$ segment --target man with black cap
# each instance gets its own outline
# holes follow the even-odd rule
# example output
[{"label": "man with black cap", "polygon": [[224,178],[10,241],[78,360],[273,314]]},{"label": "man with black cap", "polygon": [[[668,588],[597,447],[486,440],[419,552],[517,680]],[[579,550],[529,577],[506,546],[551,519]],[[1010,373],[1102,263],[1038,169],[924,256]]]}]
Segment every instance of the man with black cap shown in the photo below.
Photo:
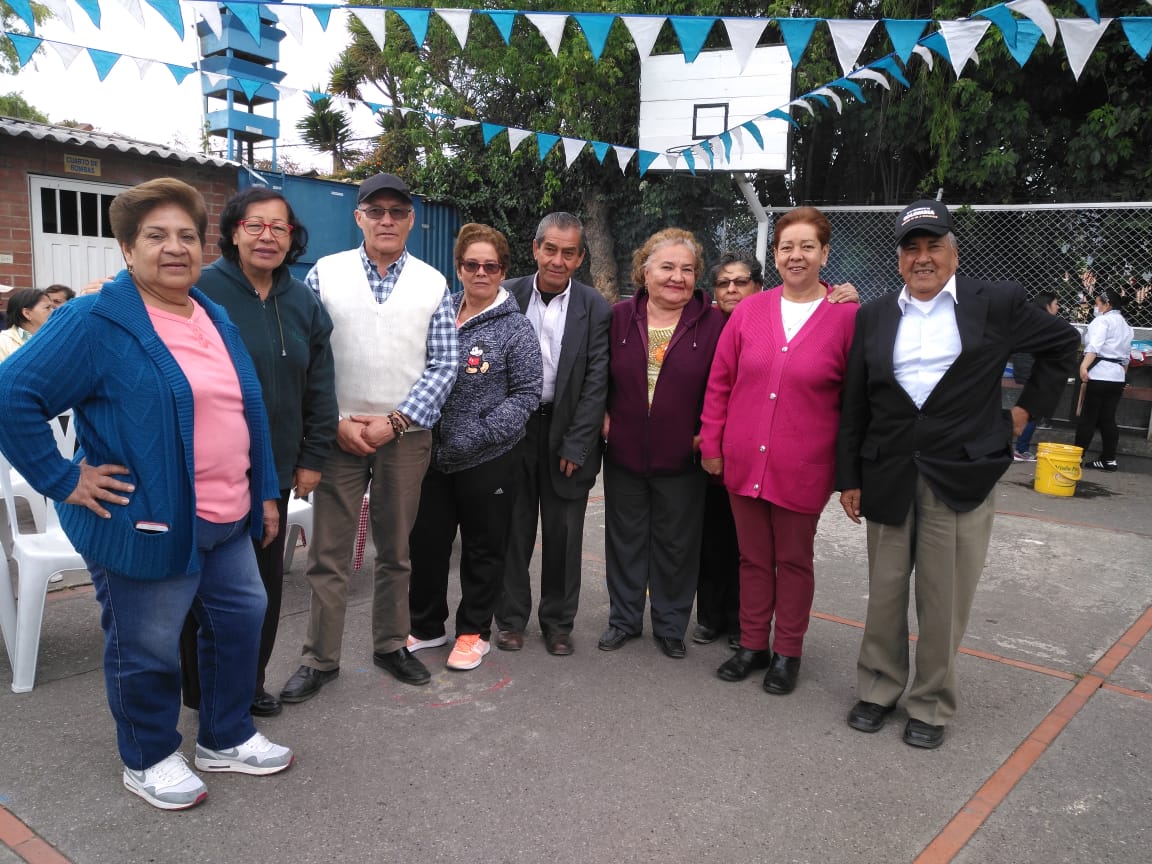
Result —
[{"label": "man with black cap", "polygon": [[[897,218],[895,236],[903,289],[860,307],[846,380],[837,455],[837,487],[842,507],[853,522],[866,518],[870,593],[858,666],[858,700],[848,715],[849,726],[864,732],[878,732],[904,691],[909,679],[908,604],[911,574],[914,570],[918,635],[914,674],[906,702],[905,743],[921,748],[938,748],[957,705],[955,660],[987,553],[993,521],[995,484],[1012,462],[1011,434],[1018,434],[1030,417],[1050,416],[1074,363],[1079,341],[1075,328],[1028,302],[1023,288],[1015,282],[982,282],[956,274],[959,258],[951,214],[941,202],[921,199],[904,209]],[[1001,408],[1001,377],[1011,353],[1019,351],[1035,355],[1033,373],[1010,414]]]},{"label": "man with black cap", "polygon": [[409,652],[409,535],[417,512],[422,481],[431,453],[431,430],[455,381],[457,349],[454,307],[444,275],[406,252],[406,241],[414,225],[413,201],[408,186],[394,174],[380,173],[362,182],[354,217],[365,238],[358,248],[319,259],[305,280],[316,291],[333,321],[331,340],[340,417],[335,447],[313,496],[314,516],[313,536],[309,538],[308,577],[311,588],[310,618],[300,666],[279,695],[285,704],[306,701],[338,675],[348,584],[362,499],[366,491],[370,494],[370,526],[375,550],[372,625],[374,663],[407,684],[428,684],[430,672]]}]

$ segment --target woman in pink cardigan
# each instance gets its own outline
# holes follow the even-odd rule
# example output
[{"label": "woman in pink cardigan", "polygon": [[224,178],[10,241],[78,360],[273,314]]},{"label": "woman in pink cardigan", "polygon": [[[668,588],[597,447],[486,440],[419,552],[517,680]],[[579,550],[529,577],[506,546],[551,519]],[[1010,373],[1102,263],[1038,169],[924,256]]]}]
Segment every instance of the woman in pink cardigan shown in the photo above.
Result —
[{"label": "woman in pink cardigan", "polygon": [[[818,278],[828,258],[831,227],[826,217],[815,208],[801,206],[776,221],[774,241],[775,265],[783,280],[780,286],[741,302],[733,312],[718,344],[705,396],[701,433],[702,467],[711,474],[723,476],[730,497],[740,548],[740,648],[716,672],[726,681],[744,680],[752,670],[768,667],[763,686],[768,693],[785,694],[795,689],[814,591],[813,544],[819,516],[833,490],[834,452],[839,421],[841,392],[858,306],[826,302],[831,288]],[[773,617],[776,638],[770,640]]]}]

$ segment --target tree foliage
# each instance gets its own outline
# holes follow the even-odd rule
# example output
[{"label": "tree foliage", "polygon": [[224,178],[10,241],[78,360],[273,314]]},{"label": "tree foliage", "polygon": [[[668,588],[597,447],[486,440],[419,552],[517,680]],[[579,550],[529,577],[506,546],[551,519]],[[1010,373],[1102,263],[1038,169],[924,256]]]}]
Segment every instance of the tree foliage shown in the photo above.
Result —
[{"label": "tree foliage", "polygon": [[350,120],[344,112],[334,108],[330,97],[322,97],[314,100],[311,104],[309,112],[297,122],[296,127],[307,146],[319,152],[329,154],[332,160],[332,174],[339,174],[350,164],[360,159],[360,155],[352,145],[353,133]]},{"label": "tree foliage", "polygon": [[0,95],[0,116],[15,118],[45,123],[49,122],[48,117],[26,101],[20,92],[13,91],[6,94]]}]

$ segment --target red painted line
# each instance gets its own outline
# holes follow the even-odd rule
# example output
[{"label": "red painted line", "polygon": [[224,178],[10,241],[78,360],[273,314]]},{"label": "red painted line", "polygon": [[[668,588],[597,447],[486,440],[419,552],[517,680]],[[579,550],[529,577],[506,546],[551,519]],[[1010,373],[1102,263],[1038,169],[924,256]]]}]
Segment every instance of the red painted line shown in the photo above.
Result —
[{"label": "red painted line", "polygon": [[29,864],[71,864],[71,862],[44,840],[38,836],[4,806],[0,804],[0,845],[9,848],[21,859]]},{"label": "red painted line", "polygon": [[1102,685],[1101,689],[1140,699],[1147,701],[1152,702],[1152,693],[1145,691],[1138,691],[1116,685],[1106,683]]}]

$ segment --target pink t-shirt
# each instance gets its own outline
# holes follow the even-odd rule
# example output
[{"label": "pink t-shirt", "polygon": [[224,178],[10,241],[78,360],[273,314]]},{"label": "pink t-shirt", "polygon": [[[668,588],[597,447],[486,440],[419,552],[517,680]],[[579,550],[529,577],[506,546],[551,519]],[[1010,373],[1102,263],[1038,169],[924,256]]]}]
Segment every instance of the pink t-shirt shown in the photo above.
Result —
[{"label": "pink t-shirt", "polygon": [[248,515],[251,509],[249,474],[250,466],[250,440],[240,384],[229,353],[216,327],[200,305],[193,301],[193,314],[190,319],[148,306],[148,311],[155,330],[174,357],[190,384],[194,400],[194,449],[196,512],[200,518],[219,524],[237,521]]}]

